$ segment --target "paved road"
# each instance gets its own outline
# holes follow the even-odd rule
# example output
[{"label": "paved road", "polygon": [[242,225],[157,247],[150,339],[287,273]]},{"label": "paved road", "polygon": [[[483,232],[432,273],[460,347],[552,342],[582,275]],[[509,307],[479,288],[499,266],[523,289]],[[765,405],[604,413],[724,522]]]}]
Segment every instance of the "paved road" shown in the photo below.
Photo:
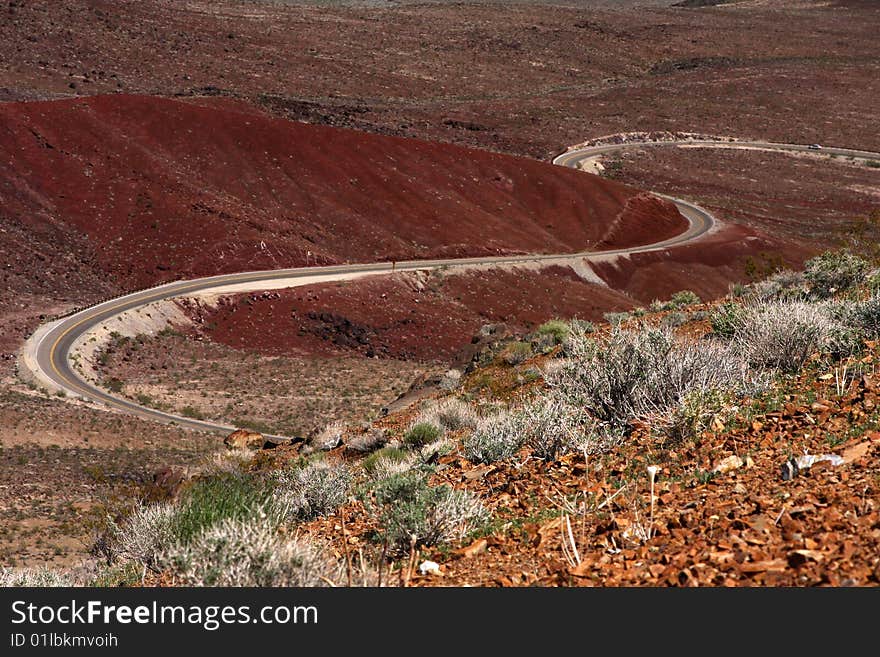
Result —
[{"label": "paved road", "polygon": [[[85,380],[72,366],[70,358],[71,349],[78,338],[93,328],[121,313],[158,301],[191,295],[235,285],[237,291],[267,289],[290,286],[293,279],[297,284],[404,271],[426,270],[466,265],[502,265],[535,262],[564,262],[576,258],[592,259],[609,255],[652,251],[697,239],[712,228],[716,221],[709,212],[689,202],[679,199],[671,199],[690,223],[688,229],[678,236],[645,246],[607,251],[570,254],[488,257],[397,262],[394,266],[386,262],[237,273],[176,282],[133,293],[93,306],[41,327],[29,338],[20,356],[20,366],[31,372],[46,386],[55,390],[62,390],[69,396],[89,400],[138,417],[174,424],[190,429],[215,432],[229,432],[235,427],[183,417],[139,405],[129,400],[115,396]],[[649,142],[617,145],[606,145],[570,151],[555,158],[554,163],[576,168],[583,159],[635,147],[673,145],[678,142]],[[800,145],[739,142],[735,146],[800,151],[810,151],[809,147]],[[880,155],[866,152],[826,148],[821,152],[859,158],[880,159]],[[732,145],[725,142],[698,142],[688,141],[684,143],[712,147]]]}]

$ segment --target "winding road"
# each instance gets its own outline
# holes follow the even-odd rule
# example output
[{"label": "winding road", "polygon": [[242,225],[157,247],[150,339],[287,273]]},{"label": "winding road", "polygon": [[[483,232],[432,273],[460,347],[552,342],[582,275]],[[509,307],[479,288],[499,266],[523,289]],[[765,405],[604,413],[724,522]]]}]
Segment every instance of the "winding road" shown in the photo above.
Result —
[{"label": "winding road", "polygon": [[[94,402],[131,415],[200,431],[231,432],[235,427],[180,416],[140,405],[130,400],[113,395],[88,381],[76,371],[71,358],[73,346],[95,328],[121,314],[159,301],[199,294],[265,290],[405,271],[432,270],[444,267],[511,265],[536,262],[549,264],[652,251],[697,240],[715,226],[716,220],[709,212],[685,200],[667,197],[675,203],[690,225],[684,232],[672,238],[639,247],[615,250],[554,255],[529,255],[410,261],[297,268],[227,274],[171,283],[125,295],[85,309],[42,326],[29,338],[19,354],[19,370],[51,391],[62,391],[66,396]],[[578,168],[584,160],[630,148],[689,145],[701,147],[746,148],[817,152],[816,148],[804,145],[743,142],[681,140],[597,145],[569,151],[552,160],[557,165]],[[847,149],[821,148],[818,153],[860,159],[880,160],[880,154]]]}]

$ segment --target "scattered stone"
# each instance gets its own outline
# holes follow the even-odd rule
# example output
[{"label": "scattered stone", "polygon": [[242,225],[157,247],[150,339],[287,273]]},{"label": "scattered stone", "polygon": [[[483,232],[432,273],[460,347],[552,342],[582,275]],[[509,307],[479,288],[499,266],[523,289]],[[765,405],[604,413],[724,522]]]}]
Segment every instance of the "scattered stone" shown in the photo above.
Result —
[{"label": "scattered stone", "polygon": [[845,461],[841,456],[834,454],[822,454],[816,455],[806,454],[795,458],[795,460],[800,470],[807,470],[818,463],[827,461],[833,466],[842,465]]},{"label": "scattered stone", "polygon": [[462,558],[470,558],[486,551],[488,544],[487,539],[483,538],[478,539],[468,546],[457,549],[452,553]]},{"label": "scattered stone", "polygon": [[288,446],[296,442],[302,441],[303,439],[286,438],[278,437],[266,437],[261,448],[264,450],[269,450],[284,446]]},{"label": "scattered stone", "polygon": [[745,461],[739,456],[734,455],[725,458],[718,462],[713,468],[712,472],[720,474],[728,473],[745,465]]},{"label": "scattered stone", "polygon": [[792,458],[783,463],[781,467],[781,477],[783,481],[788,481],[799,475],[799,467],[796,460]]},{"label": "scattered stone", "polygon": [[449,369],[440,380],[439,385],[441,389],[450,391],[459,387],[461,383],[462,373],[459,369]]},{"label": "scattered stone", "polygon": [[341,422],[332,422],[310,437],[306,446],[311,451],[329,451],[337,447],[342,444],[345,432],[345,425]]},{"label": "scattered stone", "polygon": [[870,452],[872,444],[871,440],[867,440],[847,448],[843,453],[842,458],[845,463],[850,463],[859,460]]},{"label": "scattered stone", "polygon": [[439,576],[442,575],[439,564],[433,561],[427,560],[421,563],[419,567],[419,572],[423,575]]},{"label": "scattered stone", "polygon": [[166,467],[153,473],[153,480],[152,485],[148,491],[146,497],[148,501],[156,501],[174,499],[181,489],[187,478],[185,471],[170,467]]}]

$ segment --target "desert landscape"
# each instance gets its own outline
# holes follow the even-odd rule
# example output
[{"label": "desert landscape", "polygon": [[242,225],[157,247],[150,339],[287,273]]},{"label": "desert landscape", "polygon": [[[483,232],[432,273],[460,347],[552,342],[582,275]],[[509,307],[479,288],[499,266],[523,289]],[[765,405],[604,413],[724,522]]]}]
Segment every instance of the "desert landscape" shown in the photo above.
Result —
[{"label": "desert landscape", "polygon": [[[880,59],[875,48],[880,7],[868,0],[367,2],[13,0],[0,7],[0,579],[11,584],[130,586],[876,586],[880,581],[880,436],[875,369],[880,329],[876,315],[880,225]],[[258,564],[244,538],[254,534],[280,556],[268,566],[232,569],[218,544],[230,544]],[[632,144],[561,167],[551,162],[571,148]],[[148,299],[152,287],[171,284],[185,291]],[[288,274],[238,280],[239,273],[277,271]],[[188,282],[228,276],[213,287]]]}]

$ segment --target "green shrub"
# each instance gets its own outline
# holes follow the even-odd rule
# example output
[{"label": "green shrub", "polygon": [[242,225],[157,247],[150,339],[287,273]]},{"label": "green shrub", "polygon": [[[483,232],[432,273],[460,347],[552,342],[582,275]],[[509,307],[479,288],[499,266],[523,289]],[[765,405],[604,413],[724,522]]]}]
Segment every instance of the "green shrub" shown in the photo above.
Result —
[{"label": "green shrub", "polygon": [[570,331],[570,327],[568,323],[560,319],[552,319],[540,325],[537,329],[537,334],[541,336],[546,336],[552,339],[553,344],[562,344],[568,336]]},{"label": "green shrub", "polygon": [[716,418],[725,423],[736,411],[730,391],[713,389],[696,389],[684,397],[667,418],[659,418],[657,425],[661,427],[666,435],[674,441],[694,440],[710,427]]},{"label": "green shrub", "polygon": [[262,515],[277,525],[287,513],[275,498],[272,487],[267,479],[231,473],[198,480],[183,493],[171,516],[170,531],[175,542],[186,544],[202,531],[222,520],[243,520]]},{"label": "green shrub", "polygon": [[396,447],[388,446],[372,453],[363,459],[362,466],[367,474],[376,479],[381,479],[393,474],[402,472],[411,469],[414,458],[412,451]]},{"label": "green shrub", "polygon": [[190,405],[188,405],[183,407],[180,412],[182,416],[193,419],[200,420],[204,420],[205,418],[204,414],[197,409]]},{"label": "green shrub", "polygon": [[683,308],[692,305],[701,303],[700,297],[695,293],[689,290],[682,290],[673,294],[670,298],[671,304],[676,308]]},{"label": "green shrub", "polygon": [[821,299],[830,297],[837,293],[849,290],[862,281],[871,267],[868,262],[846,250],[833,252],[828,252],[813,258],[805,263],[804,276],[810,287],[810,293],[812,297]]},{"label": "green shrub", "polygon": [[517,365],[529,359],[534,354],[530,344],[525,342],[513,342],[504,347],[500,355],[502,361],[511,366]]},{"label": "green shrub", "polygon": [[417,545],[437,545],[454,540],[460,540],[469,533],[485,524],[488,514],[477,498],[467,491],[455,490],[447,486],[430,487],[423,473],[412,471],[389,477],[379,482],[373,489],[374,502],[380,509],[381,540],[386,541],[392,553],[399,554],[408,550],[413,541]]},{"label": "green shrub", "polygon": [[710,313],[710,323],[714,334],[727,339],[732,338],[741,327],[743,322],[743,318],[745,311],[742,305],[734,302],[726,302],[714,307]]},{"label": "green shrub", "polygon": [[406,445],[415,448],[423,447],[438,440],[442,434],[442,430],[434,424],[426,422],[418,422],[410,427],[404,435],[403,440]]}]

